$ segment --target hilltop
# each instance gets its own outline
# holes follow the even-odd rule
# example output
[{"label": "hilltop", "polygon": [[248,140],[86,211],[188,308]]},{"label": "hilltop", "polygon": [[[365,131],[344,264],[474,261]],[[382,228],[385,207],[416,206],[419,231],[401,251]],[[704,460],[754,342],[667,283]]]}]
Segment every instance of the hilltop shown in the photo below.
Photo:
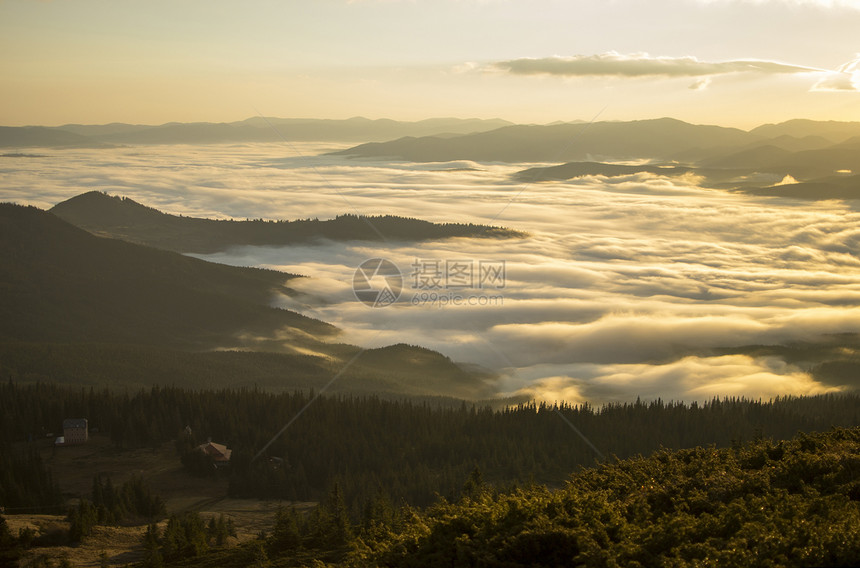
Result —
[{"label": "hilltop", "polygon": [[240,331],[254,332],[281,327],[304,330],[318,336],[330,336],[337,332],[332,326],[292,312],[268,307],[273,293],[292,294],[287,282],[296,276],[266,270],[229,267],[113,239],[99,238],[37,208],[0,203],[0,250],[6,260],[0,267],[0,282],[4,284],[0,337],[26,341],[105,341],[113,343],[142,343],[168,345],[205,346],[227,341]]},{"label": "hilltop", "polygon": [[416,241],[457,237],[490,238],[520,238],[524,233],[504,228],[483,225],[454,223],[433,223],[419,219],[390,216],[372,216],[342,215],[330,220],[309,219],[288,221],[239,220],[216,220],[170,215],[123,197],[91,191],[54,205],[50,212],[72,224],[95,234],[185,253],[209,253],[223,250],[231,246],[250,245],[286,245],[321,239],[340,241],[355,240],[393,240]]}]

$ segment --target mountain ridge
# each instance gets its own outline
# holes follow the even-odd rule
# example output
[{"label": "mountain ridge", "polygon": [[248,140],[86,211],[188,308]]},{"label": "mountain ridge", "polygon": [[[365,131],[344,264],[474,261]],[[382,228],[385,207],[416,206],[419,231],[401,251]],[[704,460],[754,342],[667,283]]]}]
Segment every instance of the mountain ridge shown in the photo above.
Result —
[{"label": "mountain ridge", "polygon": [[368,143],[329,154],[356,157],[381,157],[398,158],[416,162],[450,161],[464,159],[477,161],[526,162],[593,161],[595,156],[611,157],[616,159],[633,158],[663,158],[691,147],[706,145],[714,146],[750,143],[760,138],[739,129],[708,125],[695,125],[675,119],[665,118],[621,122],[609,121],[591,123],[544,125],[513,125],[485,132],[444,139],[436,137],[404,138],[383,143]]},{"label": "mountain ridge", "polygon": [[365,142],[371,140],[384,140],[401,137],[410,134],[418,136],[434,134],[443,135],[461,134],[498,128],[512,123],[499,119],[479,119],[437,118],[411,122],[357,117],[349,119],[301,119],[252,117],[244,120],[231,122],[170,122],[158,125],[115,123],[100,125],[69,124],[52,127],[35,126],[13,127],[0,127],[0,147],[101,147],[130,144],[202,144],[225,143],[282,143],[286,141],[320,141]]},{"label": "mountain ridge", "polygon": [[699,185],[716,189],[726,189],[760,195],[816,200],[837,199],[860,199],[860,137],[855,136],[822,147],[823,138],[812,136],[798,138],[788,134],[781,134],[774,139],[761,141],[738,148],[720,147],[707,151],[700,148],[693,148],[666,160],[655,160],[635,165],[576,160],[553,166],[540,166],[521,170],[513,174],[511,180],[519,182],[563,181],[581,177],[598,175],[612,177],[642,173],[667,176],[674,176],[690,173],[701,177]]},{"label": "mountain ridge", "polygon": [[[297,276],[269,270],[221,265],[167,251],[91,234],[39,208],[3,203],[0,207],[0,308],[0,353],[6,353],[0,367],[7,376],[40,377],[62,382],[69,376],[82,383],[99,384],[114,370],[112,386],[121,387],[125,381],[139,381],[141,377],[126,372],[136,361],[166,381],[182,385],[186,375],[205,382],[187,386],[200,387],[209,383],[206,370],[223,358],[222,366],[208,375],[226,386],[239,384],[250,386],[241,369],[251,360],[248,376],[266,382],[266,388],[319,388],[343,371],[346,389],[352,392],[383,392],[425,396],[445,395],[476,399],[491,396],[487,374],[469,371],[437,352],[411,346],[392,346],[368,351],[338,341],[340,330],[331,324],[270,305],[275,294],[292,295],[288,282]],[[164,363],[147,361],[153,357],[167,359]],[[217,350],[225,355],[204,355]],[[285,378],[278,380],[278,367]],[[97,356],[76,356],[78,352]],[[245,351],[261,355],[241,355]]]},{"label": "mountain ridge", "polygon": [[171,215],[121,196],[113,196],[97,191],[90,191],[61,202],[50,209],[51,213],[79,227],[96,234],[183,253],[209,253],[221,251],[231,246],[252,245],[283,245],[300,243],[321,239],[340,241],[351,240],[365,240],[376,241],[387,239],[414,241],[458,237],[487,238],[519,238],[526,235],[521,232],[494,226],[451,223],[432,223],[424,220],[386,215],[368,217],[353,215],[342,215],[330,220],[304,219],[290,221],[236,220],[217,220]]},{"label": "mountain ridge", "polygon": [[[701,134],[713,134],[714,140],[694,140],[680,151],[689,150],[704,142],[703,148],[717,148],[725,142],[718,133],[741,133],[750,141],[776,139],[786,136],[795,138],[824,137],[831,145],[860,135],[860,123],[803,119],[793,119],[778,123],[761,125],[749,130],[705,124],[693,124],[669,117],[628,121],[607,121],[591,123],[583,121],[554,122],[542,125],[513,123],[499,118],[489,119],[443,117],[412,121],[399,121],[385,118],[371,119],[360,117],[344,119],[283,118],[255,116],[243,120],[230,122],[171,122],[155,125],[113,123],[97,125],[69,124],[48,127],[40,126],[0,127],[0,147],[107,147],[120,144],[197,144],[224,143],[274,143],[288,141],[331,141],[365,143],[391,143],[406,137],[448,139],[517,127],[524,129],[578,127],[591,130],[596,126],[617,130],[650,123],[676,128],[686,125],[698,128]],[[625,140],[621,137],[614,140],[620,149],[625,148]],[[736,140],[732,145],[735,150],[742,149]],[[567,159],[553,156],[552,162]]]}]

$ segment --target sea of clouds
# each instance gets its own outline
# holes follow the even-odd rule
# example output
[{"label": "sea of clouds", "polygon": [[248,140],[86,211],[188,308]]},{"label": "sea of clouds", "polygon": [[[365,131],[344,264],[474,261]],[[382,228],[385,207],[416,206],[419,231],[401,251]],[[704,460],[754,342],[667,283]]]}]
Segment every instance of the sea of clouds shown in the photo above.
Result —
[{"label": "sea of clouds", "polygon": [[[240,247],[201,258],[230,264],[273,268],[310,277],[290,283],[301,295],[275,298],[274,303],[330,322],[344,329],[343,340],[369,347],[405,342],[433,348],[458,361],[476,363],[499,373],[498,394],[528,394],[539,399],[600,402],[642,399],[706,400],[714,396],[770,397],[828,392],[836,388],[816,381],[802,368],[773,357],[730,354],[716,349],[810,341],[837,333],[860,333],[860,215],[851,204],[758,197],[700,188],[696,177],[668,178],[646,174],[614,178],[595,176],[564,182],[522,184],[511,181],[511,173],[536,164],[435,163],[425,164],[378,160],[357,160],[320,155],[336,145],[169,146],[35,151],[31,157],[0,157],[0,199],[45,207],[92,189],[125,196],[170,213],[219,218],[330,218],[343,213],[404,215],[434,221],[496,224],[530,233],[525,239],[452,239],[420,243],[386,242],[315,243],[286,247]],[[421,289],[418,278],[427,262],[445,262],[505,264],[504,286]],[[356,300],[352,285],[357,266],[371,258],[387,258],[403,272],[400,300],[386,308],[371,308]],[[439,301],[423,302],[433,291]]]}]

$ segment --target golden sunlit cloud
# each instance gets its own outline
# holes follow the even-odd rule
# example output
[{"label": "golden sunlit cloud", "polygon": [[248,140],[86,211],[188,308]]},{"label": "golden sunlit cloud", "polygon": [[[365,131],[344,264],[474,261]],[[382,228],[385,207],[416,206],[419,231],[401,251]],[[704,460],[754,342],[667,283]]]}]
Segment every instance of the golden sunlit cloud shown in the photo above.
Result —
[{"label": "golden sunlit cloud", "polygon": [[710,85],[711,81],[710,77],[706,77],[695,80],[689,87],[689,89],[694,90],[705,90]]},{"label": "golden sunlit cloud", "polygon": [[826,74],[821,80],[812,87],[811,91],[860,91],[860,55],[857,58],[842,65],[834,72]]},{"label": "golden sunlit cloud", "polygon": [[812,395],[839,392],[840,388],[821,384],[800,369],[774,358],[756,358],[743,355],[729,355],[716,357],[689,356],[664,365],[644,364],[584,365],[571,374],[542,378],[508,394],[522,396],[549,403],[564,401],[582,403],[598,397],[605,401],[626,400],[628,392],[638,392],[647,399],[660,397],[670,400],[705,401],[714,397],[741,396],[766,399],[790,393],[797,395]]},{"label": "golden sunlit cloud", "polygon": [[[840,388],[840,382],[820,383],[806,365],[791,365],[777,358],[725,353],[752,345],[787,345],[860,332],[860,212],[833,202],[794,203],[700,188],[690,178],[651,176],[593,176],[565,182],[532,184],[499,224],[532,232],[528,239],[504,242],[476,239],[417,243],[317,242],[285,247],[239,247],[202,258],[228,264],[265,267],[311,276],[291,285],[300,295],[277,299],[277,306],[305,312],[344,330],[338,341],[372,347],[401,342],[433,348],[458,361],[468,361],[503,373],[497,392],[529,394],[541,399],[599,402],[659,397],[700,401],[718,395],[762,396],[812,394]],[[460,161],[409,165],[397,160],[342,161],[319,155],[328,145],[297,145],[301,158],[280,144],[218,145],[199,147],[153,146],[66,150],[41,157],[6,158],[7,199],[47,207],[81,192],[81,187],[100,188],[173,213],[224,218],[328,218],[344,212],[344,194],[358,211],[423,217],[435,221],[489,222],[516,188],[509,176],[524,165]],[[453,256],[506,261],[504,304],[493,306],[415,306],[409,303],[381,310],[370,309],[355,300],[350,281],[357,265],[368,258],[385,257],[401,268],[407,288],[413,285],[409,269],[416,259],[445,259]],[[469,207],[462,207],[463,195],[470,195]]]},{"label": "golden sunlit cloud", "polygon": [[653,57],[646,53],[622,54],[612,51],[606,53],[591,55],[557,56],[542,58],[523,58],[493,63],[492,68],[520,75],[531,75],[544,74],[562,76],[664,77],[692,77],[718,75],[732,73],[785,74],[816,72],[822,70],[809,67],[762,60],[734,60],[715,62],[702,61],[693,56],[675,57]]}]

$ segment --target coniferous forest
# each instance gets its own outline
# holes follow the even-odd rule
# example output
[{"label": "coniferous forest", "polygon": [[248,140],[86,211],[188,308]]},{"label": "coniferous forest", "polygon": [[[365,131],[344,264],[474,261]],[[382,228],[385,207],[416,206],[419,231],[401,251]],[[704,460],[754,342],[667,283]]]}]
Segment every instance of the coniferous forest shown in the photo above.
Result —
[{"label": "coniferous forest", "polygon": [[454,498],[440,498],[428,508],[396,507],[381,495],[369,502],[358,520],[349,517],[342,488],[336,483],[316,508],[306,515],[291,509],[279,510],[273,531],[234,547],[222,547],[218,537],[229,530],[222,519],[210,519],[207,527],[199,514],[172,516],[163,532],[151,524],[143,537],[145,552],[141,566],[255,566],[434,567],[438,566],[533,567],[576,566],[856,566],[860,560],[860,429],[837,428],[825,433],[800,434],[787,442],[761,438],[727,448],[701,447],[683,450],[660,450],[648,457],[610,459],[572,474],[559,489],[533,483],[501,489],[487,482],[476,467]]},{"label": "coniferous forest", "polygon": [[[342,490],[352,519],[358,518],[365,506],[381,492],[391,503],[427,507],[439,497],[456,498],[469,474],[477,467],[487,482],[499,486],[532,482],[559,488],[573,471],[612,459],[651,454],[658,450],[705,446],[727,447],[758,438],[787,439],[799,432],[825,431],[833,427],[851,427],[860,423],[860,397],[852,394],[778,399],[767,402],[738,399],[715,399],[702,405],[657,401],[602,406],[523,404],[498,411],[477,405],[386,400],[374,397],[318,396],[303,392],[275,394],[252,389],[207,391],[155,387],[133,393],[7,382],[0,387],[0,429],[4,445],[3,458],[19,465],[3,468],[2,491],[7,503],[51,503],[52,483],[49,472],[29,476],[25,463],[34,471],[44,471],[36,454],[29,458],[26,442],[60,430],[61,421],[68,416],[88,417],[90,426],[109,436],[117,449],[151,447],[175,440],[178,460],[182,459],[192,474],[228,476],[230,496],[318,501],[337,483]],[[229,470],[217,470],[193,459],[193,448],[210,438],[232,449]],[[279,436],[275,436],[289,421],[293,423]],[[26,488],[40,479],[45,480],[36,488]]]},{"label": "coniferous forest", "polygon": [[[227,546],[228,520],[173,513],[165,529],[151,523],[143,538],[144,566],[304,566],[319,562],[347,566],[654,566],[675,565],[848,566],[860,561],[860,446],[858,394],[779,398],[768,402],[716,398],[702,405],[657,401],[595,407],[531,403],[499,410],[442,399],[436,403],[361,397],[321,396],[300,392],[276,394],[253,389],[205,391],[156,387],[134,393],[8,382],[0,386],[3,474],[0,478],[0,495],[8,508],[34,506],[61,512],[64,506],[59,487],[40,459],[33,441],[59,429],[64,416],[85,416],[119,451],[157,446],[172,441],[189,475],[228,477],[230,496],[319,502],[312,510],[281,509],[271,532],[237,545]],[[156,520],[169,512],[138,477],[119,488],[97,476],[91,493],[70,508],[68,543],[86,539],[92,526],[129,516]],[[216,468],[193,448],[210,437],[232,448],[229,468]],[[14,559],[34,535],[6,533],[6,556]]]}]

